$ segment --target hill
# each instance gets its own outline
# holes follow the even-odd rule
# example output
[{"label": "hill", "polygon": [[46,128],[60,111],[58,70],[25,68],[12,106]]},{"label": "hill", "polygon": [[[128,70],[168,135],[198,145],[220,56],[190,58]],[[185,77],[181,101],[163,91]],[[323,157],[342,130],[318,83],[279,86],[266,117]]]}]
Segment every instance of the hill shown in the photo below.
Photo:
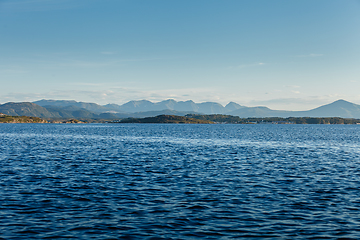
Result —
[{"label": "hill", "polygon": [[341,99],[332,103],[325,105],[319,107],[311,110],[302,112],[302,114],[307,116],[310,117],[332,117],[353,118],[360,118],[360,105],[355,104]]},{"label": "hill", "polygon": [[180,124],[178,123],[187,124],[210,124],[214,123],[212,121],[195,119],[182,116],[168,115],[160,115],[155,117],[139,118],[129,118],[121,120],[120,123],[173,123]]},{"label": "hill", "polygon": [[[152,117],[162,115],[169,115],[184,116],[188,114],[193,114],[196,112],[182,111],[178,111],[166,109],[167,110],[155,111],[138,112],[134,113],[128,113],[128,115],[131,115],[127,117],[139,118]],[[117,115],[119,115],[118,113]]]},{"label": "hill", "polygon": [[0,112],[10,116],[31,116],[36,117],[47,118],[58,117],[58,115],[52,113],[45,108],[33,103],[28,102],[24,102],[18,103],[10,102],[2,105],[0,105]]},{"label": "hill", "polygon": [[217,123],[246,123],[246,120],[241,118],[237,116],[226,115],[218,114],[205,115],[199,114],[186,114],[188,115],[184,115],[189,118],[193,118],[201,120],[206,120]]},{"label": "hill", "polygon": [[38,117],[48,119],[117,119],[131,116],[127,114],[123,114],[119,113],[115,114],[107,112],[100,113],[87,110],[73,105],[61,106],[52,105],[48,105],[44,107],[38,105],[34,103],[27,102],[15,103],[11,102],[0,105],[0,112],[10,116],[27,116]]},{"label": "hill", "polygon": [[207,114],[217,114],[224,113],[241,108],[242,106],[233,102],[230,103],[224,107],[220,104],[215,102],[210,102],[196,103],[191,100],[185,101],[176,101],[172,99],[168,99],[160,102],[154,103],[150,101],[146,100],[133,100],[121,105],[115,104],[109,104],[102,106],[92,103],[88,103],[72,101],[62,100],[42,100],[34,102],[39,105],[47,108],[50,106],[62,107],[73,106],[79,107],[90,111],[97,112],[138,113],[141,112],[153,112],[158,111],[169,110],[179,112],[191,112]]},{"label": "hill", "polygon": [[226,113],[229,115],[237,116],[242,118],[257,117],[287,117],[291,116],[296,115],[296,111],[291,111],[273,110],[266,107],[245,107]]},{"label": "hill", "polygon": [[79,102],[72,100],[47,100],[43,99],[43,100],[32,102],[40,106],[47,108],[51,106],[54,107],[63,107],[74,106],[83,109],[93,112],[99,113],[111,111],[111,109],[105,107],[94,103]]},{"label": "hill", "polygon": [[37,117],[19,116],[10,116],[3,114],[0,113],[0,123],[47,123],[47,121]]},{"label": "hill", "polygon": [[210,115],[190,114],[185,116],[188,117],[204,120],[208,120],[212,121],[216,123],[221,123],[244,124],[360,124],[360,119],[347,118],[331,117],[290,117],[286,118],[276,117],[256,118],[252,117],[248,118],[241,118],[237,116],[225,115],[218,114]]},{"label": "hill", "polygon": [[355,104],[344,100],[338,100],[334,102],[326,105],[321,106],[317,108],[305,111],[291,111],[273,110],[266,107],[246,107],[235,110],[228,113],[229,115],[238,116],[242,118],[256,117],[260,118],[269,117],[281,117],[285,118],[290,117],[330,117],[353,118],[360,118],[360,105]]},{"label": "hill", "polygon": [[0,111],[8,115],[17,116],[31,116],[49,119],[90,119],[94,120],[101,119],[120,119],[132,117],[135,118],[152,117],[160,115],[173,115],[184,116],[188,114],[208,114],[212,115],[217,114],[236,116],[242,118],[256,118],[279,117],[285,118],[292,117],[329,117],[352,118],[360,118],[360,105],[355,104],[344,100],[340,100],[306,111],[293,111],[273,110],[267,107],[262,106],[256,107],[247,107],[231,102],[224,107],[220,104],[213,102],[195,103],[191,100],[187,101],[177,101],[170,99],[161,102],[155,103],[146,100],[136,101],[131,101],[122,105],[110,104],[103,106],[96,104],[72,101],[54,100],[41,100],[37,102],[43,106],[28,102],[16,103],[11,102],[0,105]]}]

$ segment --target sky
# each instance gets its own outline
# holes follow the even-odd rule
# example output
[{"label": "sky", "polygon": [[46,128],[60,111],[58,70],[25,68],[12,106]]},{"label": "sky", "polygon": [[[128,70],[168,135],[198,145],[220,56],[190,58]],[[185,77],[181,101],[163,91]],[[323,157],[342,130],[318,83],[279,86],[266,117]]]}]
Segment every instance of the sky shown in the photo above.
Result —
[{"label": "sky", "polygon": [[225,105],[231,101],[247,106],[265,106],[280,110],[307,110],[342,98],[360,105],[360,0],[304,0],[298,1],[278,0],[88,0],[0,0],[0,103],[31,101],[43,99],[72,100],[102,104],[114,103],[122,104],[132,100],[146,99],[155,102],[170,99],[179,101],[192,100],[196,102],[212,101]]}]

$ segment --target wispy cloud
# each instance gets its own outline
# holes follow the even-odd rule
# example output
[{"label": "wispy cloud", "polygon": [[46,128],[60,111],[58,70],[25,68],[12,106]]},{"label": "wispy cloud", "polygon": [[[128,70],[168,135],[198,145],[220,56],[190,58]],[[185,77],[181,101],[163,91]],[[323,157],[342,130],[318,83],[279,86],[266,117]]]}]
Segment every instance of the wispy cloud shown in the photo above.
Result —
[{"label": "wispy cloud", "polygon": [[289,85],[285,87],[292,89],[289,91],[293,94],[300,94],[300,91],[296,89],[299,89],[300,87],[301,86],[293,85]]},{"label": "wispy cloud", "polygon": [[80,86],[101,86],[104,84],[100,83],[92,83],[78,82],[74,82],[76,83],[72,83],[69,85]]},{"label": "wispy cloud", "polygon": [[276,99],[260,100],[252,100],[248,102],[252,105],[265,105],[275,103],[289,104],[296,103],[304,102],[304,99],[298,98],[274,98]]},{"label": "wispy cloud", "polygon": [[283,110],[309,110],[320,106],[326,104],[328,104],[339,99],[344,99],[356,103],[360,103],[360,95],[356,96],[347,96],[340,94],[334,93],[334,94],[311,96],[292,97],[288,98],[277,98],[258,100],[251,100],[245,103],[245,105],[250,106],[266,106],[272,109]]},{"label": "wispy cloud", "polygon": [[226,68],[228,69],[241,69],[255,67],[263,66],[267,63],[259,62],[257,63],[243,64],[235,66],[230,66]]},{"label": "wispy cloud", "polygon": [[237,68],[241,69],[244,68],[254,67],[261,66],[265,65],[265,63],[259,62],[260,63],[246,64],[245,64],[237,66]]},{"label": "wispy cloud", "polygon": [[[139,100],[146,99],[154,102],[158,102],[167,99],[173,99],[177,101],[183,101],[192,100],[196,102],[214,101],[225,104],[231,100],[226,99],[227,95],[224,93],[218,92],[217,89],[205,88],[195,88],[173,89],[151,90],[143,90],[134,88],[118,87],[110,87],[106,89],[92,90],[83,90],[79,89],[66,91],[67,90],[59,90],[40,93],[13,92],[6,95],[0,96],[0,102],[4,103],[11,101],[17,102],[28,101],[34,101],[42,99],[72,100],[88,102],[94,102],[100,104],[114,103],[118,104],[122,104],[131,100]],[[83,84],[92,87],[94,87],[89,89],[99,88],[105,86],[91,86],[91,83],[75,83],[80,86]]]},{"label": "wispy cloud", "polygon": [[149,61],[166,60],[170,60],[178,58],[176,57],[151,57],[153,58],[149,57],[151,58],[131,58],[123,59],[119,59],[119,61],[124,62],[136,62]]},{"label": "wispy cloud", "polygon": [[281,110],[309,110],[324,104],[329,103],[329,100],[319,98],[305,97],[303,98],[278,98],[263,100],[252,100],[248,102],[249,107],[250,106],[266,106],[272,109]]},{"label": "wispy cloud", "polygon": [[233,94],[226,92],[222,92],[217,89],[207,88],[194,88],[174,89],[152,90],[140,90],[135,88],[131,88],[116,86],[101,90],[99,86],[93,86],[95,90],[57,90],[45,92],[32,93],[20,92],[14,92],[4,95],[0,95],[0,103],[11,102],[30,102],[42,99],[67,100],[73,100],[85,102],[92,102],[100,104],[114,103],[118,104],[122,104],[132,100],[141,100],[145,99],[153,102],[157,102],[168,99],[173,99],[177,101],[183,101],[192,100],[197,103],[209,101],[216,102],[224,105],[231,101],[237,102],[242,105],[251,107],[258,106],[266,106],[272,109],[283,110],[309,110],[314,108],[334,101],[342,98],[355,103],[360,103],[360,95],[350,97],[339,94],[324,95],[318,96],[308,96],[284,98],[274,98],[258,100],[246,100],[237,94]]}]

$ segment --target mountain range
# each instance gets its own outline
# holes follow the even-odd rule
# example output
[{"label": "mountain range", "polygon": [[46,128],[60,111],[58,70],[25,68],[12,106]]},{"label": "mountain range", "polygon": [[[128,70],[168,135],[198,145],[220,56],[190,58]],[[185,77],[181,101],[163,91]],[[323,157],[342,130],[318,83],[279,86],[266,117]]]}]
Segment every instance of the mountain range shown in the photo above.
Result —
[{"label": "mountain range", "polygon": [[35,101],[34,103],[38,105],[46,108],[50,106],[55,107],[64,107],[73,106],[91,111],[100,113],[104,112],[123,113],[132,113],[141,112],[156,111],[171,110],[181,112],[193,112],[207,114],[223,114],[245,107],[235,103],[231,102],[224,107],[220,104],[215,102],[196,103],[191,100],[187,101],[176,101],[172,99],[168,99],[160,102],[154,103],[148,100],[130,101],[122,105],[112,104],[103,105],[103,106],[93,103],[88,103],[72,101],[60,100],[45,100]]},{"label": "mountain range", "polygon": [[253,117],[330,117],[353,118],[360,118],[360,105],[355,104],[344,100],[338,100],[332,103],[309,110],[305,111],[293,111],[273,110],[267,107],[246,107],[233,102],[229,103],[225,106],[215,102],[210,102],[196,103],[192,101],[177,101],[170,99],[155,103],[147,100],[134,101],[130,101],[122,105],[113,104],[101,105],[95,103],[91,103],[63,100],[41,100],[33,102],[21,102],[17,103],[11,102],[0,105],[0,112],[8,115],[17,116],[31,116],[45,118],[68,118],[91,119],[115,119],[133,117],[139,118],[144,117],[151,117],[164,114],[171,115],[185,116],[187,114],[223,114],[237,116],[244,118]]}]

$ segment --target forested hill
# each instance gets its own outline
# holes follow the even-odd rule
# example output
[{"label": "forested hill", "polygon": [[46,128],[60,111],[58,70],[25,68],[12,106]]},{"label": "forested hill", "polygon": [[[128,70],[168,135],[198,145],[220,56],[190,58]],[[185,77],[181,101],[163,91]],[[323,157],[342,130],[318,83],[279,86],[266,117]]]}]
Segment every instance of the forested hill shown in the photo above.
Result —
[{"label": "forested hill", "polygon": [[0,123],[47,123],[47,121],[43,119],[37,117],[19,116],[10,116],[0,113]]},{"label": "forested hill", "polygon": [[208,120],[204,120],[191,118],[187,117],[171,115],[160,115],[155,117],[139,118],[129,118],[121,120],[120,123],[174,123],[193,124],[212,124],[213,122]]},{"label": "forested hill", "polygon": [[[143,110],[147,111],[133,112],[121,112],[91,103],[86,103],[70,101],[63,101],[59,100],[47,101],[43,100],[38,103],[51,105],[40,106],[34,103],[25,102],[19,103],[7,103],[0,105],[0,112],[13,116],[26,116],[39,117],[47,120],[72,119],[76,119],[89,122],[98,121],[113,121],[126,118],[144,118],[165,115],[187,116],[191,118],[192,115],[212,116],[212,118],[206,117],[194,117],[194,118],[219,122],[225,122],[232,123],[239,122],[244,123],[244,121],[238,119],[255,118],[288,118],[292,117],[303,123],[309,123],[316,120],[310,120],[310,118],[319,119],[323,119],[322,122],[331,123],[341,123],[340,118],[353,119],[360,119],[360,105],[341,100],[307,111],[286,111],[272,110],[266,107],[247,107],[238,105],[234,103],[229,103],[226,108],[228,112],[215,110],[215,106],[221,106],[217,104],[204,103],[200,104],[203,108],[196,109],[190,112],[191,108],[186,108],[186,106],[193,102],[182,102],[168,101],[152,104],[148,101],[144,101],[136,102],[138,105],[133,102],[124,105],[129,108],[135,104],[135,108],[128,111]],[[198,112],[208,106],[213,106],[212,110],[200,112]],[[344,123],[354,120],[343,120]],[[141,108],[136,108],[140,103]],[[170,103],[176,104],[173,107]],[[164,105],[159,103],[168,103]],[[212,115],[203,115],[207,113]],[[76,105],[68,105],[73,103]]]},{"label": "forested hill", "polygon": [[222,123],[245,124],[264,124],[268,123],[277,124],[360,124],[360,119],[354,119],[334,117],[325,117],[321,118],[309,117],[294,117],[282,118],[278,117],[258,118],[241,118],[237,116],[225,115],[217,114],[207,115],[193,114],[189,114],[185,117],[193,118],[201,120],[208,120],[217,123]]}]

